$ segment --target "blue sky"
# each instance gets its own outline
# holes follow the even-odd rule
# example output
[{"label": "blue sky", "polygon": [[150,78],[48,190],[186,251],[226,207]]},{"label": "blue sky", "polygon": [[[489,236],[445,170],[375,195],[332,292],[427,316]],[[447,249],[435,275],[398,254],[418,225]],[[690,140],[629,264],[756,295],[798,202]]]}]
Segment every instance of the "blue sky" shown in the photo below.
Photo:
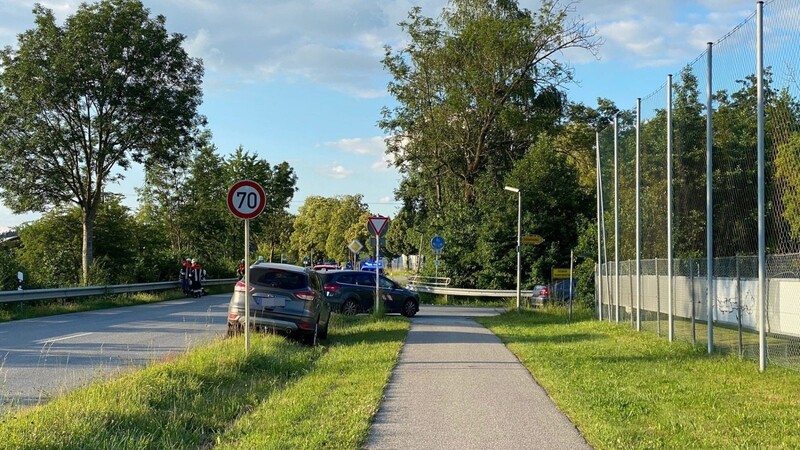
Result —
[{"label": "blue sky", "polygon": [[[413,6],[420,6],[427,16],[438,16],[447,0],[143,0],[153,15],[164,14],[168,30],[186,35],[185,47],[191,56],[203,58],[205,68],[203,112],[220,153],[227,156],[239,145],[275,164],[285,160],[296,169],[299,189],[290,208],[294,213],[306,197],[361,194],[372,212],[394,217],[399,207],[392,195],[400,180],[384,153],[383,132],[377,125],[382,107],[393,105],[385,90],[388,78],[380,63],[385,45],[399,49],[406,38],[396,26]],[[651,0],[585,0],[574,3],[574,8],[604,41],[597,58],[586,52],[571,51],[561,56],[574,67],[577,83],[567,87],[569,99],[595,106],[596,97],[607,97],[625,109],[634,106],[636,97],[644,97],[666,82],[666,74],[675,72],[704,51],[706,42],[717,40],[755,11],[755,0],[707,0],[685,1]],[[17,34],[33,26],[33,0],[4,0],[0,4],[0,46],[16,46]],[[126,196],[125,204],[136,207],[134,188],[141,185],[143,176],[136,171],[128,171],[125,180],[109,189]],[[54,11],[60,22],[75,11],[79,2],[71,0],[39,1]],[[0,203],[0,230],[40,217],[36,214],[14,215]],[[539,1],[520,0],[520,6],[535,10]]]}]

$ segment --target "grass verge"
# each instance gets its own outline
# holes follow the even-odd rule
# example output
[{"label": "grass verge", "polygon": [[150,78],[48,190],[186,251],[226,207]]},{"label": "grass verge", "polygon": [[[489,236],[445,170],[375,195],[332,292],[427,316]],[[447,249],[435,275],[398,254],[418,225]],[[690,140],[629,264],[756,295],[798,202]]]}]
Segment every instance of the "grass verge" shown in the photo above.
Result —
[{"label": "grass verge", "polygon": [[[31,301],[0,304],[0,322],[25,319],[71,313],[159,302],[176,299],[185,298],[184,294],[178,289],[164,291],[142,292],[128,294],[81,297],[66,299]],[[205,288],[209,295],[229,292],[233,291],[233,285],[216,285]]]},{"label": "grass verge", "polygon": [[243,338],[220,340],[206,347],[196,349],[170,361],[160,362],[110,381],[97,383],[71,392],[44,405],[10,412],[0,417],[0,449],[75,449],[98,448],[130,449],[237,448],[357,448],[365,439],[371,417],[377,410],[382,393],[397,358],[409,325],[407,320],[399,318],[376,320],[372,317],[342,318],[335,316],[327,346],[309,348],[277,336],[252,335],[250,353],[245,355]]},{"label": "grass verge", "polygon": [[507,313],[501,316],[476,319],[500,337],[530,371],[559,407],[566,413],[592,446],[599,449],[706,448],[800,448],[800,393],[796,388],[800,383],[800,373],[774,367],[760,374],[755,363],[732,356],[707,356],[705,348],[681,342],[669,342],[650,333],[638,333],[627,326],[591,320],[588,312],[575,310],[572,324],[566,324],[566,311],[562,308],[547,308],[539,310]]}]

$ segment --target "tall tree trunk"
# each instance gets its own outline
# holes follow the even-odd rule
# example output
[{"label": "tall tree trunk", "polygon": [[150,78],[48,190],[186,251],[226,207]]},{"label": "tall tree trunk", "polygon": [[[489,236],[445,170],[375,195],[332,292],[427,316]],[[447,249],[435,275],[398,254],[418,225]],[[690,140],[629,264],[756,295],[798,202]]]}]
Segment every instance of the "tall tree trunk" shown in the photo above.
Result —
[{"label": "tall tree trunk", "polygon": [[82,253],[82,285],[86,286],[89,282],[89,269],[93,260],[93,229],[97,211],[97,205],[93,206],[83,206],[82,222],[83,228]]}]

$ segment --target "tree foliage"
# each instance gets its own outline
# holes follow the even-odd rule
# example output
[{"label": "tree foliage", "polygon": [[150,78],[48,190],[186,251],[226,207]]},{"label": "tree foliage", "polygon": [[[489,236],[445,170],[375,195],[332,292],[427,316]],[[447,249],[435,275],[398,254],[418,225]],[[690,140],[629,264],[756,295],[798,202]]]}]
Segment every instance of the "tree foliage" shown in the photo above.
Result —
[{"label": "tree foliage", "polygon": [[294,222],[294,229],[291,236],[291,248],[298,261],[307,261],[311,264],[326,260],[332,260],[336,262],[349,261],[351,257],[347,245],[357,238],[366,249],[369,237],[366,226],[370,213],[361,195],[350,196],[350,195],[335,197],[325,197],[315,196],[307,197],[304,203],[300,208]]},{"label": "tree foliage", "polygon": [[184,152],[202,118],[197,112],[202,96],[200,85],[203,71],[201,62],[188,56],[182,46],[184,35],[167,33],[164,16],[151,17],[139,0],[104,0],[95,4],[81,4],[62,26],[58,26],[52,11],[40,5],[34,8],[36,27],[19,35],[18,49],[6,48],[0,54],[0,193],[6,205],[15,212],[43,211],[70,203],[80,207],[83,239],[81,264],[85,281],[93,260],[94,223],[108,185],[122,177],[119,171],[127,169],[135,162],[148,165],[154,162],[175,160]]}]

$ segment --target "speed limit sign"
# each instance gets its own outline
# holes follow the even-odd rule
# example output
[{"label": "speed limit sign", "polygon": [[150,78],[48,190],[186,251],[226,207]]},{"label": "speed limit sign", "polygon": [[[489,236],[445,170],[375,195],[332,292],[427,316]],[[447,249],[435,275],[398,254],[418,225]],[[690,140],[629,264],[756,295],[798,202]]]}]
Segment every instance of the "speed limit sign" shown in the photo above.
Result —
[{"label": "speed limit sign", "polygon": [[263,210],[266,204],[266,198],[264,189],[256,182],[249,180],[243,180],[235,183],[228,192],[227,199],[227,204],[229,209],[236,217],[247,220],[257,217]]}]

